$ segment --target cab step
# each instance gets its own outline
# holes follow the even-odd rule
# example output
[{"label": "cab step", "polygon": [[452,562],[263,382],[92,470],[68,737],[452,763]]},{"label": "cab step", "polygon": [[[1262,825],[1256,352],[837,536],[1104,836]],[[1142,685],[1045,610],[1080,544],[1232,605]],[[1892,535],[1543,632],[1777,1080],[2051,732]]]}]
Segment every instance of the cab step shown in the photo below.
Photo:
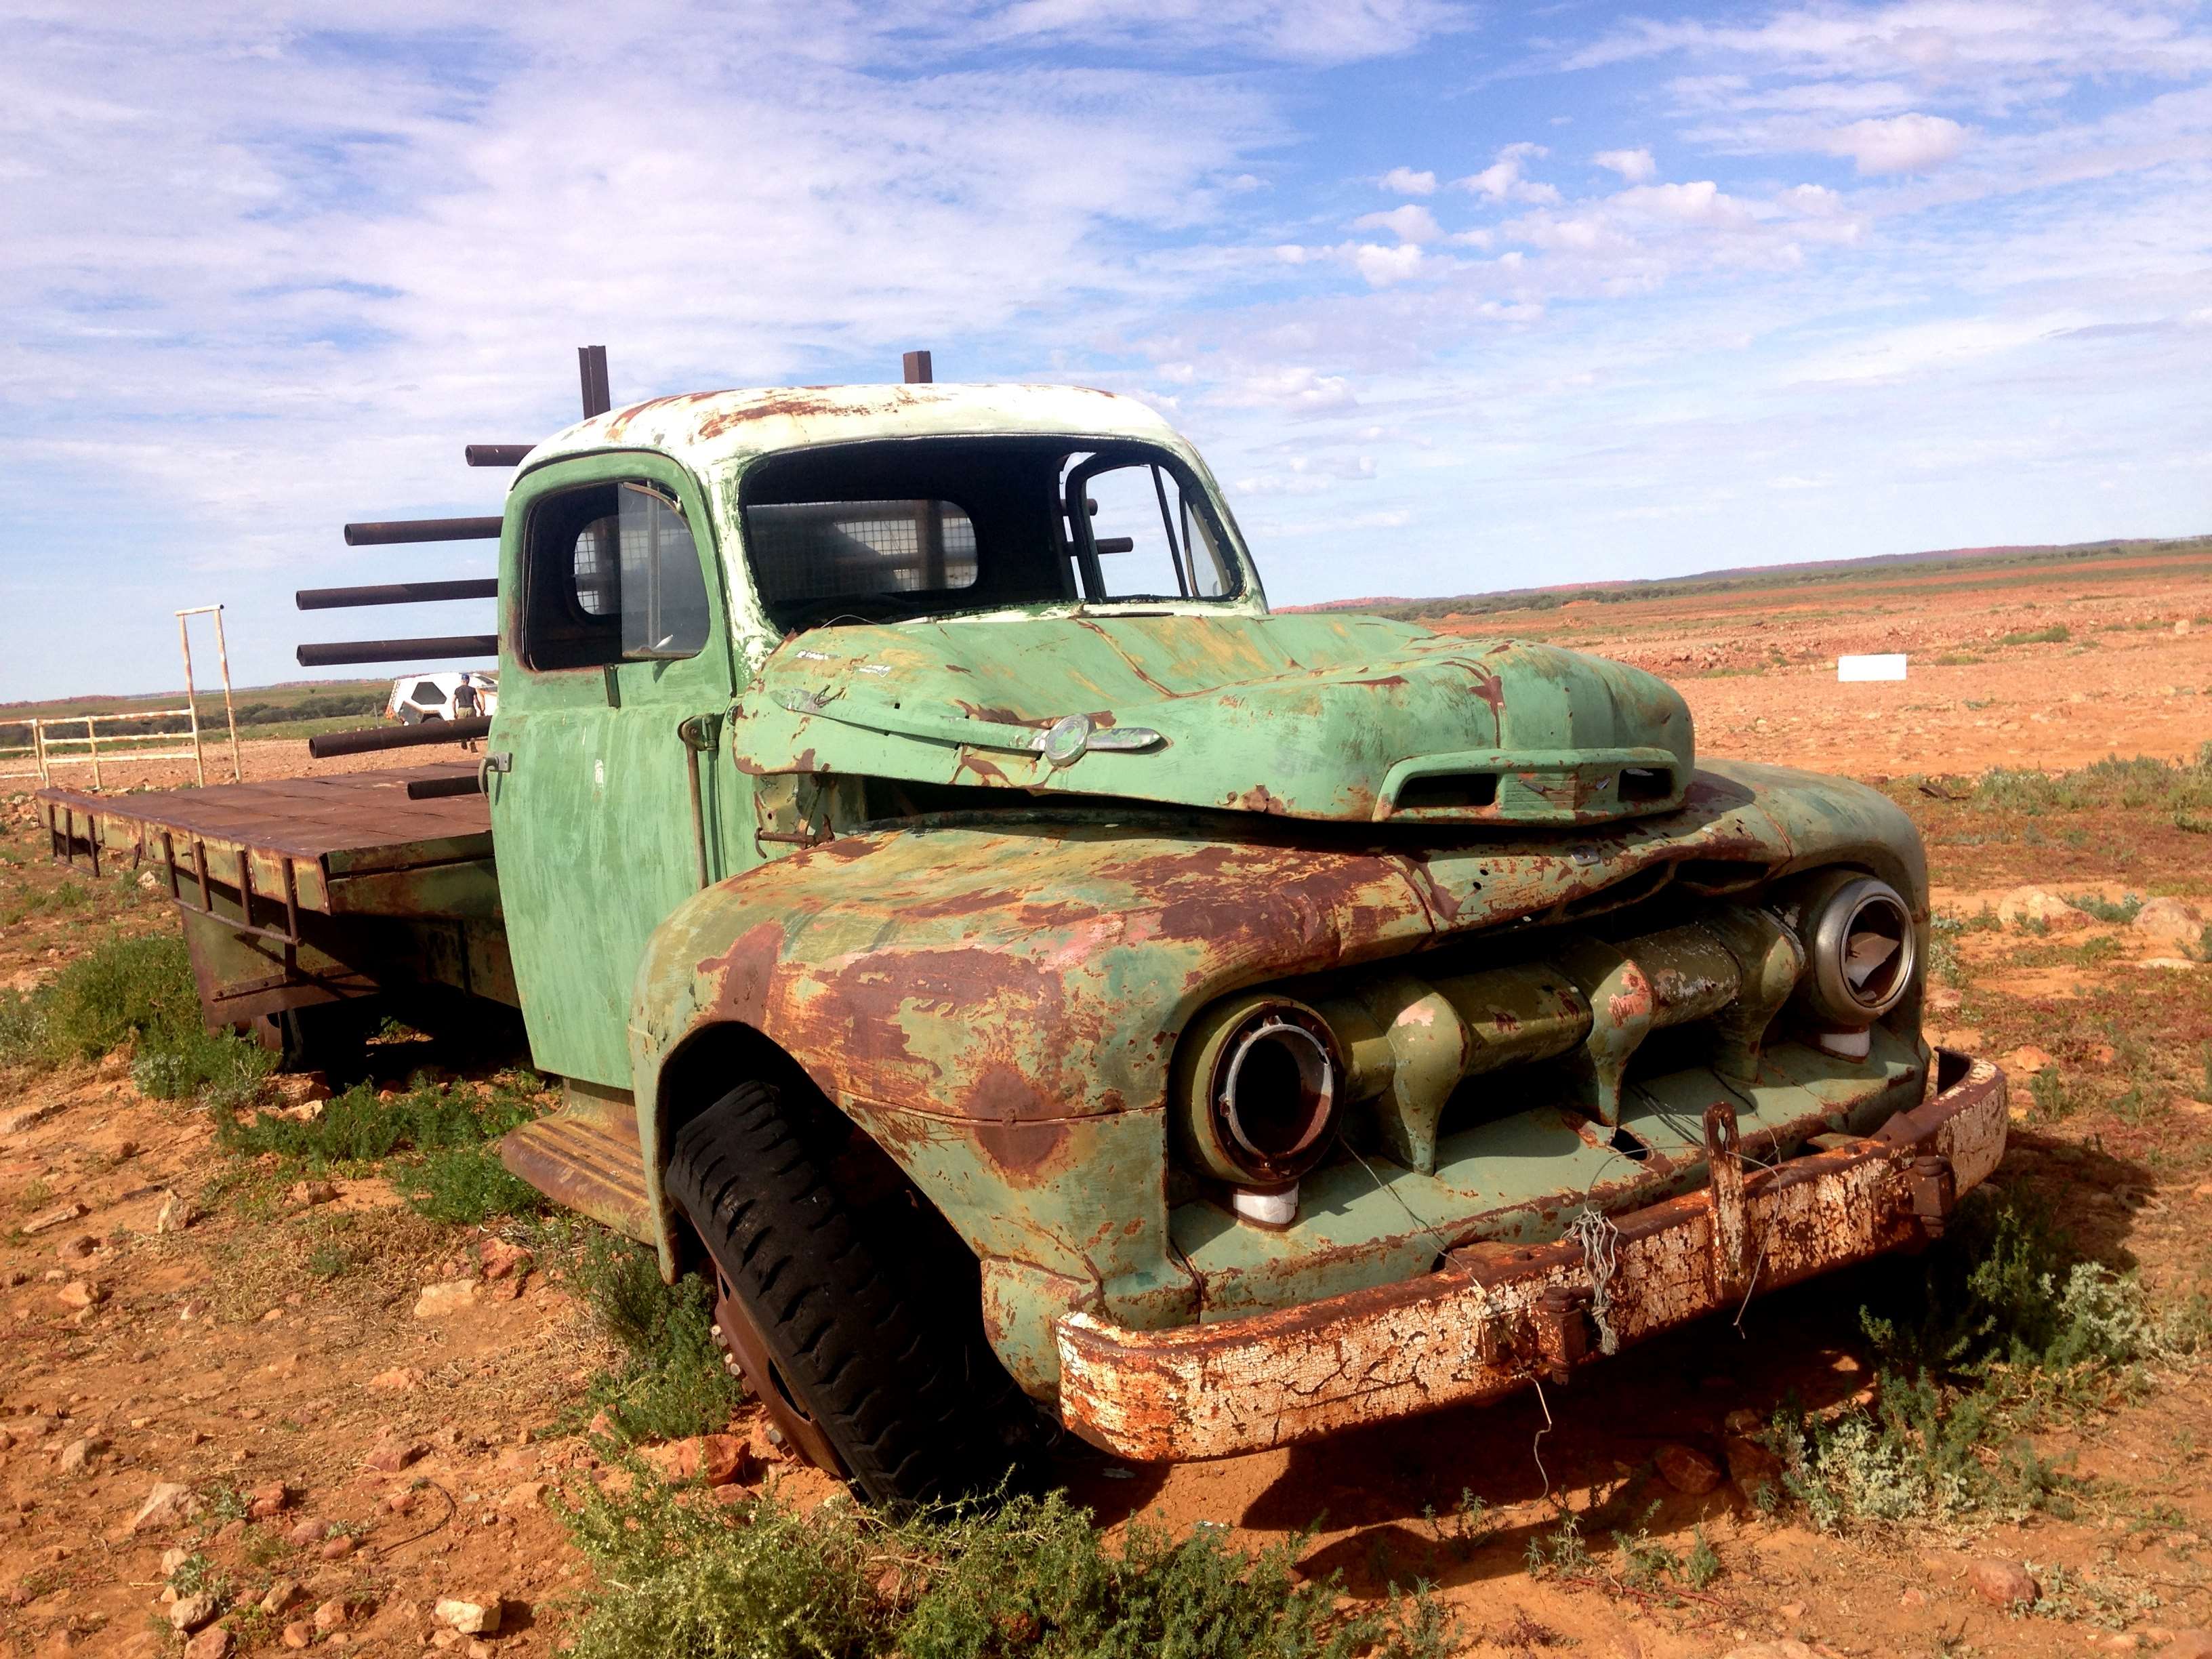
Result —
[{"label": "cab step", "polygon": [[633,1116],[591,1115],[565,1109],[520,1127],[498,1142],[501,1161],[509,1170],[558,1204],[580,1212],[642,1243],[653,1242],[641,1146]]}]

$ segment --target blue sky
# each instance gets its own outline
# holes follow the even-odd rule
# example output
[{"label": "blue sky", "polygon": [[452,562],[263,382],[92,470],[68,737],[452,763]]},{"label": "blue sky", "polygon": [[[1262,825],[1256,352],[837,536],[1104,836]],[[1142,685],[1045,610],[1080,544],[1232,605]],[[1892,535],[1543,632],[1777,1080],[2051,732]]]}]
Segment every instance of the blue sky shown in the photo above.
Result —
[{"label": "blue sky", "polygon": [[1278,603],[1486,588],[1943,547],[2212,530],[2212,7],[2170,0],[1923,0],[1863,4],[1457,6],[1443,0],[924,0],[901,5],[165,5],[0,0],[9,50],[0,65],[0,699],[174,686],[174,608],[222,601],[240,684],[291,678],[299,639],[488,627],[469,607],[301,617],[295,586],[488,572],[488,546],[347,550],[346,519],[492,511],[503,476],[461,467],[462,441],[534,440],[574,417],[575,343],[605,342],[617,401],[703,386],[891,379],[902,348],[931,347],[940,379],[1071,379],[1157,402],[1213,460]]}]

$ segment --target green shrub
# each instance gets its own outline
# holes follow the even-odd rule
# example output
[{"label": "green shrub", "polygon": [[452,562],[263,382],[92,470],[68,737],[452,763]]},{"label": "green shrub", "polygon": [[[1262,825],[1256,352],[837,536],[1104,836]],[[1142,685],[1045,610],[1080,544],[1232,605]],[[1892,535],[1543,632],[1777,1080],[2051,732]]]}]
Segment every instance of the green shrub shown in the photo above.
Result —
[{"label": "green shrub", "polygon": [[729,1370],[723,1349],[713,1333],[712,1297],[703,1279],[688,1275],[672,1287],[662,1281],[657,1255],[649,1249],[610,1234],[596,1233],[590,1238],[576,1271],[579,1288],[604,1332],[624,1349],[622,1369],[599,1377],[586,1391],[586,1409],[604,1411],[621,1435],[634,1440],[672,1439],[721,1430],[744,1398],[744,1384]]},{"label": "green shrub", "polygon": [[2129,892],[2117,903],[2094,894],[2083,894],[2069,897],[2067,902],[2098,921],[2110,924],[2124,925],[2133,922],[2146,902],[2141,895]]},{"label": "green shrub", "polygon": [[403,1151],[424,1152],[476,1146],[527,1121],[533,1114],[527,1102],[510,1091],[495,1090],[489,1099],[417,1077],[406,1091],[382,1100],[374,1085],[362,1083],[326,1102],[319,1116],[302,1121],[262,1112],[246,1124],[225,1117],[218,1125],[218,1143],[224,1151],[240,1157],[272,1153],[301,1160],[318,1171],[338,1163],[376,1161]]},{"label": "green shrub", "polygon": [[1825,1421],[1785,1408],[1769,1430],[1768,1441],[1785,1462],[1784,1484],[1821,1530],[1838,1531],[1855,1523],[1948,1519],[1983,1510],[2066,1512],[2078,1484],[2039,1455],[2021,1436],[2043,1420],[2101,1407],[2136,1383],[2143,1363],[2181,1355],[2199,1340],[2186,1321],[2156,1319],[2139,1282],[2074,1256],[2068,1242],[2038,1213],[1991,1201],[1969,1200],[1943,1243],[1895,1283],[1885,1306],[1863,1308],[1861,1317],[1881,1369],[1875,1404]]},{"label": "green shrub", "polygon": [[546,1207],[543,1194],[507,1170],[495,1155],[483,1146],[457,1146],[432,1152],[420,1166],[406,1173],[401,1182],[410,1206],[432,1220],[452,1224],[479,1224],[497,1217],[538,1214]]},{"label": "green shrub", "polygon": [[100,1058],[128,1042],[134,1043],[133,1079],[143,1091],[158,1098],[206,1097],[217,1105],[239,1105],[255,1098],[274,1066],[274,1058],[258,1045],[228,1034],[210,1035],[204,1028],[186,950],[180,938],[166,934],[136,937],[111,935],[38,989],[0,1001],[0,1061],[45,1068]]},{"label": "green shrub", "polygon": [[1443,1659],[1455,1637],[1443,1612],[1424,1590],[1373,1613],[1340,1613],[1336,1579],[1300,1584],[1293,1571],[1304,1535],[1252,1554],[1231,1547],[1220,1528],[1202,1526],[1181,1537],[1140,1521],[1113,1547],[1060,1492],[895,1520],[847,1504],[827,1504],[804,1516],[769,1492],[735,1504],[697,1501],[637,1470],[631,1492],[617,1498],[589,1488],[568,1517],[573,1535],[599,1571],[604,1589],[574,1635],[579,1659],[644,1659],[645,1655],[755,1659],[901,1655],[902,1659],[1146,1659],[1162,1654],[1205,1659],[1267,1655],[1272,1659]]},{"label": "green shrub", "polygon": [[2073,637],[2069,625],[2059,623],[2039,629],[2008,633],[1999,637],[1996,642],[2001,646],[2016,646],[2031,644],[2066,642]]}]

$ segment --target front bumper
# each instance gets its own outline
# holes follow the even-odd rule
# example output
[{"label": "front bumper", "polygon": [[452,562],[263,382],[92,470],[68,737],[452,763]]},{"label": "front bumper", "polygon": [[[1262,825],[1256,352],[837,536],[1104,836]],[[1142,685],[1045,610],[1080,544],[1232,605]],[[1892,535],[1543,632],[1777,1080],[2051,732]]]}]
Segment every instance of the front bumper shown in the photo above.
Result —
[{"label": "front bumper", "polygon": [[2005,1150],[2006,1081],[1993,1063],[1938,1049],[1936,1095],[1865,1137],[1821,1135],[1811,1151],[1771,1168],[1746,1167],[1738,1148],[1733,1113],[1716,1106],[1705,1120],[1711,1177],[1705,1188],[1615,1217],[1595,1240],[1597,1264],[1574,1237],[1538,1246],[1475,1245],[1449,1252],[1439,1270],[1419,1278],[1259,1315],[1163,1330],[1128,1330],[1082,1311],[1057,1321],[1062,1420],[1085,1440],[1131,1462],[1176,1462],[1261,1450],[1346,1428],[1504,1395],[1538,1376],[1563,1380],[1571,1366],[1772,1289],[1937,1236],[1958,1196],[1989,1176]]}]

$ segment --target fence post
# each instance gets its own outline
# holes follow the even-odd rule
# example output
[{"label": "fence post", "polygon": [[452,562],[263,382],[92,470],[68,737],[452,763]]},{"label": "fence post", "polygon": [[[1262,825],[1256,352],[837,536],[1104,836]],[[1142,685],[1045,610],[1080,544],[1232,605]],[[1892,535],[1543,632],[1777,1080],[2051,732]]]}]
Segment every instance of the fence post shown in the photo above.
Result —
[{"label": "fence post", "polygon": [[85,718],[88,747],[91,761],[94,789],[98,792],[102,787],[98,755],[94,718],[88,715]]},{"label": "fence post", "polygon": [[42,787],[50,786],[52,781],[44,741],[44,720],[35,719],[32,721],[33,750],[36,765]]},{"label": "fence post", "polygon": [[217,605],[212,608],[231,751],[234,763],[234,782],[242,781],[242,767],[232,696],[232,688],[228,666],[222,605]]},{"label": "fence post", "polygon": [[198,782],[203,787],[205,783],[204,764],[201,747],[190,650],[187,612],[181,611],[176,613],[179,627],[180,647],[183,659],[192,745]]}]

